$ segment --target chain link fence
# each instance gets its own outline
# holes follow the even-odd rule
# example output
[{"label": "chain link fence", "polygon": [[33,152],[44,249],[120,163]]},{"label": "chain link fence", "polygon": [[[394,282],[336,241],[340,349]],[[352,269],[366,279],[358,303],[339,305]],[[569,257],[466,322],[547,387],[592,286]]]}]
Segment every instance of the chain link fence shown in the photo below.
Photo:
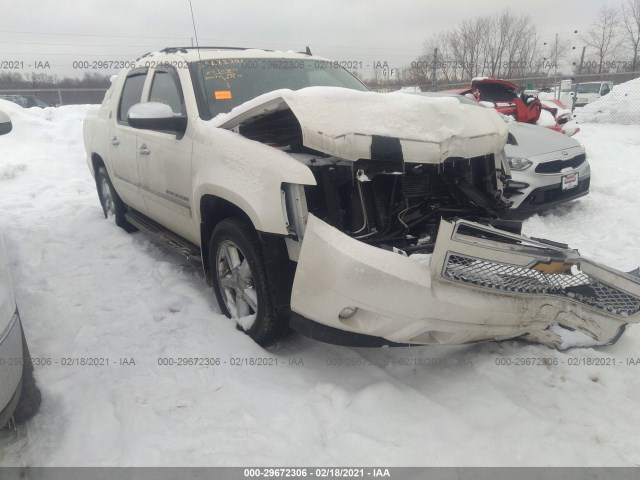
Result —
[{"label": "chain link fence", "polygon": [[2,89],[0,85],[0,99],[8,100],[27,108],[36,106],[41,107],[80,104],[100,104],[104,97],[107,88],[58,88],[36,89]]},{"label": "chain link fence", "polygon": [[[573,110],[576,122],[586,123],[640,124],[640,72],[623,72],[625,73],[591,74],[568,76],[559,75],[555,78],[547,76],[540,77],[504,78],[517,85],[521,92],[536,96],[542,100],[559,101],[567,108]],[[434,85],[430,84],[416,85],[392,84],[372,88],[376,91],[387,92],[400,90],[409,91],[434,91]],[[470,87],[470,81],[452,83],[438,83],[435,88],[438,92],[448,90],[459,91]]]},{"label": "chain link fence", "polygon": [[[640,124],[640,72],[622,73],[576,75],[572,77],[565,76],[551,77],[534,77],[507,79],[518,86],[521,91],[536,96],[542,100],[552,100],[559,101],[572,111],[577,122],[586,123]],[[76,104],[98,104],[102,102],[107,88],[90,88],[4,89],[0,87],[0,98],[17,103],[24,107],[41,106],[54,106]],[[386,92],[399,90],[432,91],[433,85],[409,85],[398,84],[381,87],[372,86],[375,91]],[[470,86],[470,82],[447,83],[439,83],[436,87],[438,91],[449,90],[459,90]]]}]

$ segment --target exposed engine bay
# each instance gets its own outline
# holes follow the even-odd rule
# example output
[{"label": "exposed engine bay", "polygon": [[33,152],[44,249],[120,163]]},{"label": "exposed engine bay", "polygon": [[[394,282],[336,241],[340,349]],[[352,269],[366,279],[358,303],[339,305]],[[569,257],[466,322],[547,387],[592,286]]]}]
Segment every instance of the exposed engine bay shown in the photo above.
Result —
[{"label": "exposed engine bay", "polygon": [[508,175],[503,169],[502,162],[492,154],[471,158],[447,158],[443,163],[408,163],[403,160],[400,142],[395,138],[373,136],[371,146],[371,159],[352,161],[340,159],[305,147],[302,142],[302,133],[297,120],[290,110],[280,111],[239,127],[239,133],[248,138],[259,141],[284,151],[309,167],[318,183],[314,186],[305,186],[305,194],[308,211],[332,226],[360,241],[389,250],[398,249],[408,253],[432,253],[440,218],[450,219],[461,218],[489,225],[520,234],[521,222],[499,219],[499,212],[509,207],[510,203],[502,194]]}]

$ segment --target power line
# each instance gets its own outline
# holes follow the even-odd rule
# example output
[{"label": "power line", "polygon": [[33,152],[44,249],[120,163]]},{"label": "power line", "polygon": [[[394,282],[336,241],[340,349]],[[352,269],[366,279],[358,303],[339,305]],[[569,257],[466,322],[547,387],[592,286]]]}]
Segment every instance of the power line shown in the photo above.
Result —
[{"label": "power line", "polygon": [[66,43],[60,43],[38,42],[18,42],[0,41],[0,44],[21,45],[39,45],[62,46],[87,47],[112,47],[135,48],[144,48],[157,47],[159,44],[149,45],[139,45],[107,44],[88,44]]},{"label": "power line", "polygon": [[187,35],[181,36],[167,36],[129,35],[98,34],[81,34],[69,33],[47,32],[38,32],[16,31],[8,31],[0,30],[0,33],[15,34],[43,35],[66,36],[96,37],[115,38],[155,38],[162,39],[166,38],[183,39],[188,39],[191,37]]},{"label": "power line", "polygon": [[[166,39],[175,39],[188,40],[192,37],[190,35],[180,36],[170,36],[128,35],[94,34],[78,34],[70,33],[48,32],[9,31],[4,30],[0,30],[0,34],[17,34],[40,35],[90,37],[113,38],[133,38]],[[216,39],[209,37],[202,37],[202,41],[225,44],[230,43],[258,44],[263,45],[282,45],[286,48],[290,48],[298,43],[303,44],[308,42],[292,42],[288,41],[272,42],[239,39],[230,41],[228,38],[222,39]],[[318,44],[312,43],[316,48],[357,48],[361,50],[390,51],[399,50],[394,48],[358,46],[352,46]],[[2,43],[29,44],[40,44],[38,43],[30,43],[8,42],[1,42]],[[51,44],[51,45],[81,46],[76,44]],[[101,45],[90,45],[93,46],[103,46]],[[123,45],[113,45],[117,47]],[[107,47],[112,45],[103,45]]]}]

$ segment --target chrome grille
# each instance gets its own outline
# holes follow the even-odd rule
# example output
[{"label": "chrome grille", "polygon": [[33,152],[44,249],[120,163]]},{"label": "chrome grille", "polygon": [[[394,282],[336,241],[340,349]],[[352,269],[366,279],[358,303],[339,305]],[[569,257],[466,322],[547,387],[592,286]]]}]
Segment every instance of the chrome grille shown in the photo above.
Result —
[{"label": "chrome grille", "polygon": [[640,311],[640,299],[616,288],[605,284],[581,272],[576,274],[548,274],[517,265],[503,264],[457,254],[449,254],[444,269],[443,276],[448,279],[467,284],[509,292],[544,294],[566,297],[602,310],[623,316],[632,315]]}]

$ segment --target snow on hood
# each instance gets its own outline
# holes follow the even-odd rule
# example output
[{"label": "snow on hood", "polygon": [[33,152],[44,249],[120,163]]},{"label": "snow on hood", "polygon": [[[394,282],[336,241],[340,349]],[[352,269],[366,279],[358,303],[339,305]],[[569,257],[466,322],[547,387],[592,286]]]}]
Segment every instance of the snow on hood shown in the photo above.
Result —
[{"label": "snow on hood", "polygon": [[235,108],[230,113],[217,115],[212,121],[217,126],[228,129],[232,129],[274,112],[287,109],[291,110],[299,122],[302,130],[304,146],[349,160],[371,159],[371,145],[374,136],[400,139],[403,161],[418,163],[439,163],[450,157],[468,158],[500,152],[506,143],[507,128],[495,111],[479,109],[472,106],[460,104],[455,98],[425,97],[395,93],[384,94],[372,92],[365,92],[333,87],[309,87],[298,91],[278,90],[260,96]]}]

